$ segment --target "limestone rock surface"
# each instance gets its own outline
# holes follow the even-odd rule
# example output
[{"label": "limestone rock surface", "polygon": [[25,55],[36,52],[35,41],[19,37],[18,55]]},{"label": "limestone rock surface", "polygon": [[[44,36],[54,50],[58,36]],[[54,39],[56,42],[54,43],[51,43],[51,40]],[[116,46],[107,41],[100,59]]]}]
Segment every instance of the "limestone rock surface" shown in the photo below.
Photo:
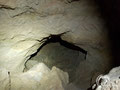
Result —
[{"label": "limestone rock surface", "polygon": [[10,72],[5,69],[0,67],[0,90],[9,90],[9,86],[10,86],[9,82],[10,80],[8,72]]},{"label": "limestone rock surface", "polygon": [[45,64],[41,63],[40,63],[36,65],[28,71],[22,74],[17,74],[12,76],[11,79],[11,90],[65,90],[64,87],[68,84],[69,80],[68,75],[66,72],[64,72],[61,70],[55,67],[53,67],[51,71]]},{"label": "limestone rock surface", "polygon": [[[41,41],[43,38],[48,37],[52,34],[57,35],[67,31],[69,31],[69,32],[61,36],[62,39],[75,45],[82,48],[88,52],[87,56],[86,61],[81,62],[77,71],[77,73],[78,80],[74,82],[77,83],[79,87],[82,87],[82,90],[86,90],[87,86],[89,86],[91,81],[90,81],[96,72],[104,73],[104,72],[109,70],[111,67],[112,62],[111,61],[110,49],[109,49],[107,37],[107,29],[106,29],[104,21],[96,5],[93,1],[94,0],[0,0],[0,66],[5,69],[11,73],[11,75],[20,73],[24,74],[23,72],[25,68],[25,64],[30,58],[34,53],[36,53],[39,48],[45,41]],[[28,80],[27,82],[30,82],[27,78],[23,78]],[[20,84],[23,84],[21,79]],[[27,85],[31,87],[31,84]],[[18,79],[18,83],[19,81],[20,79]],[[33,82],[35,81],[30,81]],[[83,85],[84,82],[84,87]]]},{"label": "limestone rock surface", "polygon": [[115,67],[117,68],[113,68],[109,73],[105,75],[101,75],[97,78],[96,82],[97,83],[93,85],[93,89],[96,90],[120,90],[120,67]]}]

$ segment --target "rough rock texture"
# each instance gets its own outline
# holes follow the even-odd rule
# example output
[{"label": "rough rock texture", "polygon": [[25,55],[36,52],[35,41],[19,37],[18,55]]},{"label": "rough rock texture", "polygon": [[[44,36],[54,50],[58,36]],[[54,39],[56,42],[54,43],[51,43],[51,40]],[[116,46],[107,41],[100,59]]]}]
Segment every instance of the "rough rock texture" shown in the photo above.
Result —
[{"label": "rough rock texture", "polygon": [[[3,80],[1,80],[0,89],[1,90],[64,90],[64,88],[68,83],[69,82],[68,79],[68,74],[55,67],[53,67],[51,71],[45,64],[41,63],[40,63],[36,65],[28,71],[27,72],[18,74],[10,75],[10,77],[4,76]],[[2,72],[0,73],[4,75],[5,75],[5,71],[4,71]]]},{"label": "rough rock texture", "polygon": [[[111,68],[111,57],[109,53],[109,50],[107,38],[107,32],[106,30],[104,21],[102,20],[98,10],[97,7],[92,0],[38,0],[0,0],[0,66],[5,69],[11,73],[11,75],[14,74],[23,73],[25,66],[25,64],[33,53],[35,53],[37,50],[44,42],[40,42],[44,37],[48,37],[51,34],[59,34],[64,32],[69,31],[69,32],[63,35],[62,39],[75,44],[75,45],[80,47],[87,51],[88,52],[86,61],[81,62],[78,69],[76,73],[78,78],[76,82],[77,86],[82,88],[82,90],[83,90],[90,86],[91,78],[94,77],[95,73],[103,73]],[[3,78],[2,75],[0,78]],[[22,85],[21,81],[20,82]]]},{"label": "rough rock texture", "polygon": [[63,71],[60,70],[55,67],[53,67],[50,73],[49,73],[45,76],[43,77],[41,81],[41,85],[39,89],[42,90],[66,90],[64,89],[66,85],[67,85],[69,81],[68,80],[68,74],[63,72]]},{"label": "rough rock texture", "polygon": [[[117,68],[113,68],[108,74],[99,76],[96,81],[96,84],[93,85],[93,89],[95,90],[120,90],[120,67],[115,67]],[[96,88],[97,89],[95,89],[95,88]]]},{"label": "rough rock texture", "polygon": [[81,90],[83,89],[77,88],[73,83],[69,83],[71,84],[66,85],[65,90]]},{"label": "rough rock texture", "polygon": [[16,1],[18,0],[0,0],[0,7],[8,8],[9,10],[9,8],[12,9],[16,7]]},{"label": "rough rock texture", "polygon": [[10,85],[9,82],[9,78],[8,71],[6,69],[2,68],[0,68],[0,90],[10,90],[8,89]]},{"label": "rough rock texture", "polygon": [[51,67],[55,66],[69,73],[70,81],[72,81],[76,79],[78,79],[78,77],[73,77],[77,75],[74,74],[77,74],[76,71],[79,65],[79,63],[83,61],[85,56],[84,54],[79,51],[74,50],[70,49],[67,48],[61,45],[59,44],[61,43],[50,43],[48,44],[42,48],[39,52],[35,57],[31,58],[31,60],[28,60],[27,64],[26,62],[26,67],[28,70],[36,64],[42,62],[46,64],[49,68],[53,68]]}]

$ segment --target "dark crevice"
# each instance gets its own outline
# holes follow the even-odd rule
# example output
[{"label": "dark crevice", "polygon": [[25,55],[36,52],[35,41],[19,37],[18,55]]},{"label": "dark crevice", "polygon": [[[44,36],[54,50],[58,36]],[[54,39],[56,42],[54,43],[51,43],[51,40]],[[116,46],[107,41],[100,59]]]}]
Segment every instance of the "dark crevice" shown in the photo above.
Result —
[{"label": "dark crevice", "polygon": [[9,80],[9,90],[11,90],[11,76],[10,72],[8,72]]},{"label": "dark crevice", "polygon": [[0,5],[0,9],[4,9],[15,10],[15,8],[10,7],[6,5]]},{"label": "dark crevice", "polygon": [[[66,32],[70,32],[68,31],[60,34],[54,35],[56,34],[52,34],[48,37],[46,37],[41,40],[36,40],[42,43],[43,41],[43,43],[37,50],[34,54],[30,55],[30,57],[25,63],[25,68],[23,69],[27,68],[26,65],[27,61],[29,60],[38,54],[39,51],[45,46],[50,43],[60,43],[60,45],[61,45],[69,49],[70,49],[82,52],[85,56],[85,60],[86,59],[87,53],[88,52],[80,47],[76,46],[73,44],[61,39],[61,37],[62,35],[68,33]],[[24,73],[24,70],[23,71]]]},{"label": "dark crevice", "polygon": [[63,40],[61,38],[62,35],[67,33],[69,31],[59,34],[56,35],[52,34],[48,37],[43,38],[42,40],[38,40],[39,42],[43,42],[43,44],[37,49],[36,53],[32,54],[29,59],[25,62],[25,66],[26,68],[26,64],[28,60],[29,60],[38,54],[39,51],[46,45],[50,43],[56,43],[57,42],[61,44],[59,45],[61,45],[69,49],[70,49],[82,52],[85,56],[85,60],[86,59],[87,51],[77,46],[76,46],[73,44]]},{"label": "dark crevice", "polygon": [[27,11],[26,9],[25,11],[20,13],[13,16],[11,17],[14,18],[18,16],[20,16],[27,13],[34,13],[39,14],[34,8],[27,6],[26,7]]},{"label": "dark crevice", "polygon": [[[32,54],[28,60],[26,61],[24,65],[25,67],[23,71],[24,72],[25,72],[31,68],[32,67],[28,67],[28,64],[29,60],[37,60],[39,64],[41,62],[48,66],[50,69],[54,66],[55,66],[66,72],[68,72],[69,76],[69,80],[70,82],[74,82],[76,80],[76,76],[77,68],[79,67],[79,63],[83,60],[85,60],[86,59],[87,51],[86,51],[83,49],[77,46],[75,46],[75,45],[64,40],[62,40],[61,36],[67,33],[68,31],[60,34],[54,35],[56,34],[52,34],[47,37],[46,37],[41,40],[36,40],[38,41],[43,44],[37,49],[36,53]],[[48,47],[48,48],[45,47],[49,46]],[[51,62],[53,63],[48,63]],[[57,44],[57,48],[56,46]],[[59,48],[58,46],[59,44]],[[85,59],[84,58],[85,56]],[[47,58],[49,59],[46,59]]]},{"label": "dark crevice", "polygon": [[73,44],[61,39],[61,36],[66,33],[68,32],[65,32],[57,35],[52,34],[48,37],[43,38],[42,40],[37,40],[40,42],[44,41],[44,43],[38,48],[37,52],[31,55],[29,59],[30,59],[35,56],[36,56],[39,51],[46,45],[50,43],[56,43],[57,42],[61,44],[59,45],[61,45],[69,49],[70,49],[82,52],[85,56],[85,60],[86,59],[87,53],[88,52],[80,47],[76,46]]},{"label": "dark crevice", "polygon": [[71,1],[67,0],[67,3],[71,3],[77,1],[81,1],[79,0],[69,0]]}]

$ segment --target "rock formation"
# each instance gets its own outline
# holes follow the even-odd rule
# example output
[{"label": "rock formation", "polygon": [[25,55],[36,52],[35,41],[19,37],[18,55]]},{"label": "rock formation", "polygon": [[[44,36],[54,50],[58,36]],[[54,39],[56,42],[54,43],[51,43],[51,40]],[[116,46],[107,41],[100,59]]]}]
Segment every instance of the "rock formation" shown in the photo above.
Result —
[{"label": "rock formation", "polygon": [[[104,73],[108,71],[112,68],[112,63],[108,40],[107,35],[107,31],[104,20],[103,20],[101,15],[97,6],[93,0],[35,0],[0,0],[0,83],[2,83],[0,86],[0,90],[54,90],[77,89],[85,90],[89,87],[94,83],[95,79],[99,74]],[[82,50],[87,52],[86,59],[82,57],[84,57],[84,53],[76,49],[75,51],[69,50],[63,47],[64,50],[75,54],[65,54],[64,52],[57,57],[58,52],[53,50],[55,43],[51,42],[53,46],[45,46],[41,47],[51,35],[59,36],[60,34],[66,32],[66,33],[61,35],[60,38],[63,42],[67,42],[66,46],[78,47]],[[67,58],[62,57],[69,60],[71,58],[73,61],[64,62],[66,61],[59,57],[67,55]],[[70,77],[74,77],[68,84],[68,73]],[[75,67],[75,70],[70,71],[69,66],[70,68]],[[55,59],[49,58],[48,54]],[[42,64],[42,59],[46,65]],[[41,54],[46,55],[43,58]],[[56,42],[60,44],[60,41]],[[55,52],[56,57],[52,55],[54,55]],[[77,66],[73,65],[77,63]],[[54,47],[61,46],[59,45]],[[73,75],[70,73],[73,72]],[[74,62],[79,61],[76,63]],[[59,53],[59,48],[58,51]]]},{"label": "rock formation", "polygon": [[92,88],[95,90],[119,90],[120,88],[120,67],[115,67],[117,68],[113,68],[108,74],[104,75],[100,75],[96,80],[96,84],[94,84]]}]

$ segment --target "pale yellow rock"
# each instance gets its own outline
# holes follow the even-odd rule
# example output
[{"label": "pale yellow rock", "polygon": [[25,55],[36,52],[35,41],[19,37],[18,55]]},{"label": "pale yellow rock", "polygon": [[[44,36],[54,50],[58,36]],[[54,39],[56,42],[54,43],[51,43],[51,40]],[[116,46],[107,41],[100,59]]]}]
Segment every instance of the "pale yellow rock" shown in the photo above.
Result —
[{"label": "pale yellow rock", "polygon": [[16,0],[0,0],[0,7],[4,6],[5,8],[5,6],[9,8],[10,7],[11,8],[15,8],[16,6]]},{"label": "pale yellow rock", "polygon": [[8,72],[5,68],[1,68],[0,66],[0,90],[9,90],[10,82],[9,84],[10,79],[8,73]]},{"label": "pale yellow rock", "polygon": [[41,90],[65,90],[65,87],[68,83],[69,82],[68,75],[67,73],[62,71],[59,69],[55,67],[53,67],[49,74],[45,75],[42,79],[40,83],[41,84],[40,89]]},{"label": "pale yellow rock", "polygon": [[26,72],[22,74],[17,74],[12,76],[11,79],[11,90],[64,90],[64,88],[68,83],[68,74],[65,72],[64,72],[61,70],[55,67],[54,66],[52,70],[51,70],[42,63],[39,64],[34,66],[33,68]]}]

